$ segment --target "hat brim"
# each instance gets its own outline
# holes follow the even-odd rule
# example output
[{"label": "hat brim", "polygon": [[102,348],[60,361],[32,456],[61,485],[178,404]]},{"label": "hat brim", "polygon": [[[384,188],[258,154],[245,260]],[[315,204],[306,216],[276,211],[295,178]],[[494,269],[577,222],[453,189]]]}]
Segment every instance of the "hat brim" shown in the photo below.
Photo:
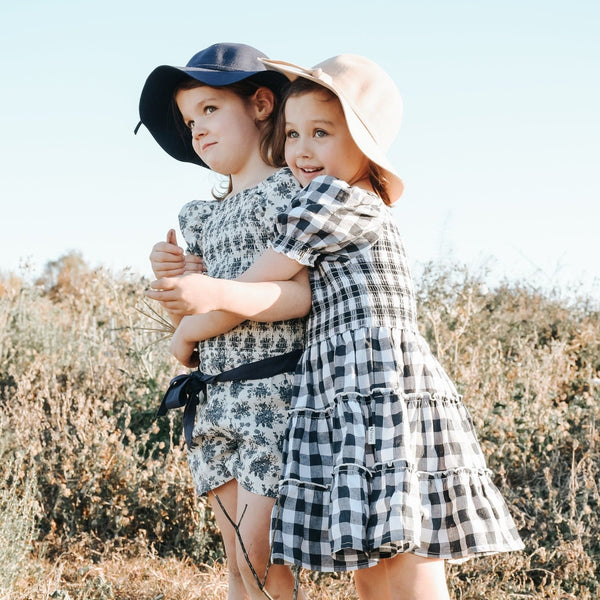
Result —
[{"label": "hat brim", "polygon": [[181,127],[176,121],[176,114],[173,110],[173,95],[178,85],[184,80],[190,77],[212,87],[220,87],[232,84],[252,77],[254,81],[279,93],[286,80],[281,74],[269,70],[253,71],[226,71],[192,67],[179,67],[163,65],[154,69],[148,77],[142,90],[139,105],[140,120],[163,149],[175,159],[209,168],[200,158],[192,148],[191,138],[182,134]]},{"label": "hat brim", "polygon": [[403,181],[390,162],[385,153],[378,145],[351,105],[345,98],[343,92],[337,88],[334,81],[319,69],[306,69],[300,66],[282,61],[260,58],[259,60],[270,70],[283,73],[291,82],[300,77],[310,80],[324,87],[334,93],[339,100],[351,135],[357,145],[367,158],[379,166],[385,171],[388,184],[388,192],[392,203],[398,200],[404,191]]}]

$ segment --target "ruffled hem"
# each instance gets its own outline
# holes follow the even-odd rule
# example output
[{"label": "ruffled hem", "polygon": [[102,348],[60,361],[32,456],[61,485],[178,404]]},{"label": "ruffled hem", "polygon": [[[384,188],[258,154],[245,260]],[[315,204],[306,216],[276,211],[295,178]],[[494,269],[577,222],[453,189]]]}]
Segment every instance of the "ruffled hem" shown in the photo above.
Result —
[{"label": "ruffled hem", "polygon": [[335,470],[331,485],[327,487],[289,479],[281,481],[278,500],[273,513],[273,561],[278,564],[287,563],[318,571],[347,571],[373,566],[381,560],[403,552],[411,552],[424,557],[440,558],[458,562],[477,556],[522,549],[523,545],[502,496],[491,480],[488,469],[459,469],[435,474],[418,472],[403,460],[380,466],[372,471],[352,465],[343,465]]}]

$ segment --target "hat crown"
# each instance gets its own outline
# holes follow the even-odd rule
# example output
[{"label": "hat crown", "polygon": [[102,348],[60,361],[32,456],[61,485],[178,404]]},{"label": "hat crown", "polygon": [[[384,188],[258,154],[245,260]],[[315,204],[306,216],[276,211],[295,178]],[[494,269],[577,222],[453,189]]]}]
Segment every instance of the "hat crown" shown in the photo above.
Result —
[{"label": "hat crown", "polygon": [[234,84],[252,77],[252,81],[258,85],[267,87],[277,94],[287,80],[284,75],[267,70],[261,59],[266,58],[264,54],[252,46],[234,43],[216,43],[198,52],[190,59],[185,67],[162,65],[155,68],[146,79],[140,98],[139,106],[140,122],[144,124],[162,148],[169,154],[178,160],[197,164],[208,168],[192,147],[191,136],[181,134],[179,123],[180,118],[173,109],[173,94],[183,80],[191,78],[207,86],[220,87]]},{"label": "hat crown", "polygon": [[[386,151],[390,148],[400,129],[403,107],[400,93],[391,77],[377,64],[362,56],[343,54],[326,60],[316,65],[312,71],[316,79],[329,79],[337,94],[348,104],[367,130],[377,145]],[[319,70],[327,76],[320,75]]]},{"label": "hat crown", "polygon": [[259,59],[267,56],[251,46],[243,44],[227,43],[217,43],[196,53],[187,63],[186,68],[193,69],[205,69],[221,71],[262,71],[266,70],[264,65]]}]

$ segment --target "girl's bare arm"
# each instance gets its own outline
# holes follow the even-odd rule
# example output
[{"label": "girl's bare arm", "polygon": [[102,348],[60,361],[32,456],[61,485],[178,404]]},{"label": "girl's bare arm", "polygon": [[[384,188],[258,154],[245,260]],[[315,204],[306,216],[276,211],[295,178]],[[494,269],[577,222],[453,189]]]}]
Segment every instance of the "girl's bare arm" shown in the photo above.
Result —
[{"label": "girl's bare arm", "polygon": [[208,313],[214,311],[226,311],[251,320],[270,322],[305,316],[310,311],[311,295],[307,269],[299,263],[268,248],[250,268],[235,280],[217,279],[198,274],[194,274],[177,278],[162,278],[153,282],[146,296],[160,301],[170,312],[185,314]]}]

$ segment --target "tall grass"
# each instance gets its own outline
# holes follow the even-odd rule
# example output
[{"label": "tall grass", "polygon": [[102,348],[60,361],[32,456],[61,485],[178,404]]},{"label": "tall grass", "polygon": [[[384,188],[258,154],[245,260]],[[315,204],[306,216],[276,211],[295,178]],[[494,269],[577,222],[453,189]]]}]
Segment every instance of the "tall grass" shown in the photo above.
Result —
[{"label": "tall grass", "polygon": [[[136,276],[89,269],[77,255],[68,255],[50,264],[37,284],[25,283],[12,274],[0,279],[0,599],[39,599],[226,598],[226,575],[221,544],[207,505],[195,498],[180,434],[180,414],[154,420],[162,392],[178,368],[163,343],[151,343],[162,335],[149,331],[157,325],[141,313],[146,282]],[[456,267],[429,265],[418,279],[421,329],[461,390],[473,416],[489,464],[509,504],[526,545],[526,551],[479,559],[448,569],[452,595],[458,599],[591,599],[600,596],[599,488],[600,452],[600,312],[588,298],[569,299],[522,284],[503,284],[487,292],[483,277]],[[314,598],[356,598],[349,576],[301,575]]]},{"label": "tall grass", "polygon": [[[3,472],[0,478],[0,538],[3,542],[0,546],[0,590],[7,590],[11,588],[22,566],[27,564],[28,557],[32,550],[31,544],[36,533],[36,521],[39,515],[39,507],[36,499],[37,493],[37,477],[34,468],[24,474],[25,462],[21,453],[8,450],[9,435],[0,439],[0,460],[4,465]],[[2,426],[2,432],[7,430]]]}]

